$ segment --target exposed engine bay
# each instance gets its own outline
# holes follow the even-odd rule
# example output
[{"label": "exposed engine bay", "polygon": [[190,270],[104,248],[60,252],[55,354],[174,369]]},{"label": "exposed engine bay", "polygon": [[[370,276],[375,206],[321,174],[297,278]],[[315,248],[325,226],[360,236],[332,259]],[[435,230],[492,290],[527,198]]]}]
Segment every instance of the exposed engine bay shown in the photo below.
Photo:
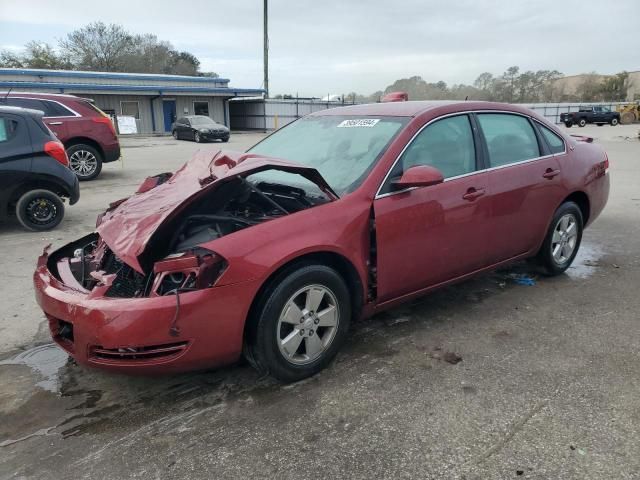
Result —
[{"label": "exposed engine bay", "polygon": [[175,233],[166,246],[166,253],[182,252],[204,243],[257,224],[306,209],[327,201],[327,198],[310,196],[302,189],[297,187],[263,182],[254,184],[241,176],[220,186],[211,197],[207,196],[190,208],[187,214],[181,216],[175,223]]},{"label": "exposed engine bay", "polygon": [[168,295],[212,286],[226,267],[226,261],[201,245],[246,228],[328,202],[330,198],[320,191],[311,193],[297,186],[264,182],[253,182],[244,177],[238,176],[206,192],[159,228],[147,243],[141,263],[145,273],[140,273],[117,257],[103,240],[95,233],[81,239],[54,253],[49,259],[49,269],[64,283],[92,293],[118,298],[130,298]]}]

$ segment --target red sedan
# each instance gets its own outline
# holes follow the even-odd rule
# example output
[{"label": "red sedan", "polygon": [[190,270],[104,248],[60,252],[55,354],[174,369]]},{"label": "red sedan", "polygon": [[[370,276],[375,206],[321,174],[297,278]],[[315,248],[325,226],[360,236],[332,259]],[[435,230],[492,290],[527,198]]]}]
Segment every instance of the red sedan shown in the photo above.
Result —
[{"label": "red sedan", "polygon": [[36,296],[49,321],[53,339],[80,363],[120,371],[151,373],[208,368],[233,362],[243,354],[258,369],[284,381],[296,381],[324,369],[344,343],[351,320],[370,315],[431,290],[520,259],[532,258],[552,276],[566,271],[579,249],[583,228],[595,220],[606,204],[609,190],[608,159],[602,148],[585,137],[569,137],[529,110],[512,105],[478,102],[397,102],[335,108],[307,116],[270,135],[246,153],[199,153],[179,170],[147,179],[133,196],[114,203],[98,220],[97,231],[52,253],[41,255],[34,277]]}]

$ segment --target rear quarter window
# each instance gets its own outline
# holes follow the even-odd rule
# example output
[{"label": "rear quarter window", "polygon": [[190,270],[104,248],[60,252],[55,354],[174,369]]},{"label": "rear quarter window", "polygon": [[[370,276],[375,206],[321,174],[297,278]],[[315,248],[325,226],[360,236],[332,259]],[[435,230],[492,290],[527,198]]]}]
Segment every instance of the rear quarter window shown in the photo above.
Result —
[{"label": "rear quarter window", "polygon": [[14,120],[4,117],[0,117],[0,143],[5,143],[12,139],[16,134],[18,123]]},{"label": "rear quarter window", "polygon": [[544,126],[538,123],[538,126],[549,146],[551,153],[556,154],[563,153],[565,150],[564,140],[558,135],[551,130]]}]

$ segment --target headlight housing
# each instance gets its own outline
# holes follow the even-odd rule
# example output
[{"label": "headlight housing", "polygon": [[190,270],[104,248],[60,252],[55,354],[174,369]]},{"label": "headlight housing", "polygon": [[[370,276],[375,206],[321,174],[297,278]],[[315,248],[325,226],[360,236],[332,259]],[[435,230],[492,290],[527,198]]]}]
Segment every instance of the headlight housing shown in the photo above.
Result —
[{"label": "headlight housing", "polygon": [[199,247],[188,251],[172,254],[154,264],[154,275],[153,282],[150,292],[150,296],[161,296],[183,292],[194,291],[213,287],[221,276],[227,267],[227,263],[224,258],[204,248]]}]

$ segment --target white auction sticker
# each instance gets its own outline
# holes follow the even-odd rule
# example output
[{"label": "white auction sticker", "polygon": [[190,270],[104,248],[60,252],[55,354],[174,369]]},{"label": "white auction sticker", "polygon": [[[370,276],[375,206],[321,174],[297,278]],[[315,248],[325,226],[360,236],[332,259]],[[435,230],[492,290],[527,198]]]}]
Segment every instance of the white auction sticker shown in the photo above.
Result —
[{"label": "white auction sticker", "polygon": [[336,126],[339,128],[364,127],[374,127],[381,119],[351,119],[349,120],[345,120],[340,123]]}]

